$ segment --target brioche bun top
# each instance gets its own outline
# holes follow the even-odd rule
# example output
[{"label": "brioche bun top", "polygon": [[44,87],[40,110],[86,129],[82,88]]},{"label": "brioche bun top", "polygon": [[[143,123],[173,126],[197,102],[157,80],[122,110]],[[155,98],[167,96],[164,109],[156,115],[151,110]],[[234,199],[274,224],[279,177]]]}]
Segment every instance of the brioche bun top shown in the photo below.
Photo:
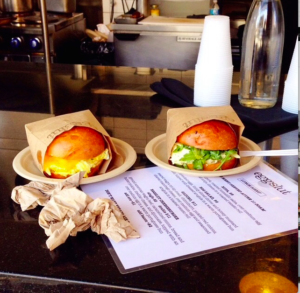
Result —
[{"label": "brioche bun top", "polygon": [[69,160],[87,160],[95,157],[102,153],[105,149],[106,145],[104,140],[102,134],[93,129],[86,127],[76,126],[71,129],[62,133],[55,138],[48,147],[46,152],[45,157],[52,157],[61,158]]},{"label": "brioche bun top", "polygon": [[97,174],[104,159],[107,160],[109,157],[108,150],[102,134],[93,129],[86,127],[75,126],[71,129],[62,133],[55,138],[48,147],[44,158],[43,171],[44,175],[51,178],[64,179],[80,171],[85,171],[84,177],[90,177]]},{"label": "brioche bun top", "polygon": [[177,142],[188,146],[192,146],[200,149],[209,150],[226,150],[233,149],[237,148],[238,144],[238,140],[236,134],[229,124],[225,122],[217,120],[210,120],[193,126],[189,128],[177,137]]}]

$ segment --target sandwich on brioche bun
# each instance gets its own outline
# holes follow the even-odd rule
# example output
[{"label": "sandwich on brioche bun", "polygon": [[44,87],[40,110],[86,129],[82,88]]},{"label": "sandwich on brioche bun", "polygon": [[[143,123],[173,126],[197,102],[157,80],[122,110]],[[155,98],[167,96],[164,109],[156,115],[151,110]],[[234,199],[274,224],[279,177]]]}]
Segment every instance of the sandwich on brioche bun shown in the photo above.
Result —
[{"label": "sandwich on brioche bun", "polygon": [[103,161],[109,159],[109,152],[102,134],[91,128],[87,127],[76,126],[71,129],[55,137],[54,139],[48,147],[45,154],[43,168],[44,175],[51,178],[64,179],[72,175],[81,171],[86,171],[84,177],[90,177],[97,174]]},{"label": "sandwich on brioche bun", "polygon": [[172,149],[171,155],[169,160],[170,164],[187,169],[208,171],[225,170],[233,168],[237,166],[239,157],[238,152],[238,139],[236,133],[228,123],[217,120],[209,120],[191,127],[182,133],[177,138],[177,140]]}]

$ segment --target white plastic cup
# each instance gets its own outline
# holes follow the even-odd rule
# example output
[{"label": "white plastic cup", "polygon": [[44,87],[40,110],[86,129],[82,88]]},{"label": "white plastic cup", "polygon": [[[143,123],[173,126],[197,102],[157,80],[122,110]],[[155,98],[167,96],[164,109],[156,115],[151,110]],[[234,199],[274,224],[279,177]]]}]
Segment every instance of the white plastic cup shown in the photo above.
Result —
[{"label": "white plastic cup", "polygon": [[299,109],[298,94],[298,85],[293,82],[285,81],[284,91],[283,94],[282,109],[287,112],[294,114],[298,114]]},{"label": "white plastic cup", "polygon": [[298,61],[298,56],[300,52],[299,53],[298,46],[298,38],[297,38],[295,47],[293,53],[292,60],[291,58],[291,63],[289,68],[287,77],[286,81],[287,81],[291,83],[295,83],[295,85],[298,81],[298,70],[299,66]]},{"label": "white plastic cup", "polygon": [[197,73],[200,78],[200,74],[201,76],[201,78],[208,78],[208,76],[214,78],[212,81],[214,84],[219,84],[219,81],[219,80],[214,79],[221,76],[222,80],[220,80],[221,83],[223,79],[227,74],[231,74],[231,73],[233,70],[233,65],[230,66],[225,68],[213,68],[209,66],[204,66],[197,64],[195,66],[195,74]]},{"label": "white plastic cup", "polygon": [[298,84],[300,82],[299,78],[298,69],[299,71],[298,56],[299,52],[298,51],[298,40],[297,38],[292,58],[288,73],[287,78],[284,84],[283,98],[282,105],[282,109],[287,112],[294,114],[298,114],[299,109]]},{"label": "white plastic cup", "polygon": [[[292,178],[292,179],[297,180],[298,178],[298,170],[297,165],[298,167],[298,161],[295,156],[286,156],[280,158],[281,170],[285,174]],[[298,129],[293,131],[280,135],[280,148],[283,149],[297,149],[298,147]]]},{"label": "white plastic cup", "polygon": [[207,70],[197,64],[195,68],[194,93],[194,105],[203,107],[214,106],[221,106],[230,105],[231,97],[231,91],[233,70],[233,66],[227,68],[222,70]]},{"label": "white plastic cup", "polygon": [[228,16],[215,15],[213,16],[205,16],[203,31],[198,55],[197,64],[203,66],[209,66],[215,68],[226,68],[232,65],[231,43],[230,28],[230,20]]},{"label": "white plastic cup", "polygon": [[231,46],[230,27],[230,20],[228,16],[206,16],[205,18],[203,32],[199,49],[197,63],[195,67],[194,96],[194,105],[203,107],[210,106],[219,106],[230,105],[232,78],[233,72]]},{"label": "white plastic cup", "polygon": [[213,89],[217,91],[226,88],[231,88],[232,83],[233,65],[232,67],[225,70],[213,72],[208,72],[204,70],[198,69],[196,69],[195,74],[195,78],[194,85],[201,85],[201,89],[209,91]]}]

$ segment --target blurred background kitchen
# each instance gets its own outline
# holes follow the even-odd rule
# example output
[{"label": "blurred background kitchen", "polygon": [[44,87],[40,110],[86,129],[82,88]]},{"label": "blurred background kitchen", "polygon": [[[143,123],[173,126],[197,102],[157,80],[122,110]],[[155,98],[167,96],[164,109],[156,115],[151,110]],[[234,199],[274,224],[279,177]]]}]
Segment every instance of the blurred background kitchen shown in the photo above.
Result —
[{"label": "blurred background kitchen", "polygon": [[[203,26],[203,22],[193,23],[185,23],[184,19],[203,19],[208,14],[213,0],[170,1],[166,0],[65,0],[54,1],[46,0],[49,39],[51,52],[51,59],[53,63],[127,66],[157,68],[163,68],[179,70],[193,70],[197,59]],[[18,1],[14,0],[1,0],[0,4],[1,8],[0,21],[0,60],[15,61],[43,62],[44,42],[41,29],[39,12],[41,8],[39,0]],[[252,0],[219,0],[220,14],[230,16],[232,52],[235,71],[239,71],[242,36],[245,22]],[[294,0],[284,0],[282,3],[285,19],[286,32],[283,59],[282,72],[287,73],[294,47],[297,34],[298,20],[298,3]],[[97,24],[105,24],[111,31],[114,36],[109,45],[92,44],[86,33],[86,29],[97,30]],[[166,24],[159,18],[147,20],[151,13],[152,4],[157,4],[160,12],[160,16],[170,17],[170,23]],[[133,10],[141,14],[134,19],[120,19],[120,16],[130,14]],[[140,21],[145,25],[139,25]]]}]

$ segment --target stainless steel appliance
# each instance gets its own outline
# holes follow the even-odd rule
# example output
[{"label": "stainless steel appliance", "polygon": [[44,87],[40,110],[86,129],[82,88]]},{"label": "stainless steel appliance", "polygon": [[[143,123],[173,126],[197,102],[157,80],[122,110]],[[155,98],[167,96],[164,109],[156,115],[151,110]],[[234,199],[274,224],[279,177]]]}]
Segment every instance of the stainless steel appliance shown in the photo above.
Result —
[{"label": "stainless steel appliance", "polygon": [[[194,70],[197,61],[204,24],[204,16],[186,18],[158,17],[149,16],[143,20],[138,25],[118,24],[112,24],[111,27],[114,33],[115,59],[115,66],[122,66],[147,67],[154,68],[164,68],[182,70]],[[234,67],[238,70],[240,61],[240,40],[238,35],[239,27],[246,22],[242,18],[230,21],[232,54]]]},{"label": "stainless steel appliance", "polygon": [[33,0],[0,0],[0,10],[4,13],[17,13],[32,12],[33,10]]},{"label": "stainless steel appliance", "polygon": [[185,17],[189,15],[205,15],[209,14],[210,4],[210,0],[186,0],[182,1],[174,0],[159,0],[161,1],[153,0],[147,0],[149,5],[154,4],[159,4],[160,11],[160,15],[162,16],[175,17]]},{"label": "stainless steel appliance", "polygon": [[[0,60],[11,61],[45,62],[45,54],[43,33],[41,15],[39,11],[35,11],[31,13],[22,13],[14,15],[11,22],[0,26]],[[80,52],[80,43],[85,36],[86,22],[83,13],[49,13],[47,14],[48,30],[48,36],[50,48],[51,62],[62,63],[76,63]]]},{"label": "stainless steel appliance", "polygon": [[151,67],[149,68],[164,68],[182,70],[194,70],[197,59],[203,28],[204,19],[199,19],[195,20],[191,19],[173,18],[160,18],[151,16],[141,21],[139,25],[113,24],[111,26],[114,33],[115,57],[116,66]]},{"label": "stainless steel appliance", "polygon": [[[159,68],[165,68],[183,70],[194,70],[198,54],[203,28],[203,17],[209,13],[210,0],[190,0],[186,1],[170,0],[138,0],[137,10],[141,9],[147,17],[137,25],[119,24],[112,24],[111,27],[114,33],[115,57],[115,64],[118,66],[129,66]],[[145,5],[149,8],[151,4],[159,4],[160,12],[160,17],[151,16],[148,9],[146,13],[142,10]],[[190,18],[199,18],[199,21]]]},{"label": "stainless steel appliance", "polygon": [[[45,3],[46,3],[47,11],[53,12],[66,13],[72,13],[76,11],[76,0],[59,0],[61,1],[46,0]],[[40,1],[38,1],[38,5],[39,11],[41,8]]]}]

